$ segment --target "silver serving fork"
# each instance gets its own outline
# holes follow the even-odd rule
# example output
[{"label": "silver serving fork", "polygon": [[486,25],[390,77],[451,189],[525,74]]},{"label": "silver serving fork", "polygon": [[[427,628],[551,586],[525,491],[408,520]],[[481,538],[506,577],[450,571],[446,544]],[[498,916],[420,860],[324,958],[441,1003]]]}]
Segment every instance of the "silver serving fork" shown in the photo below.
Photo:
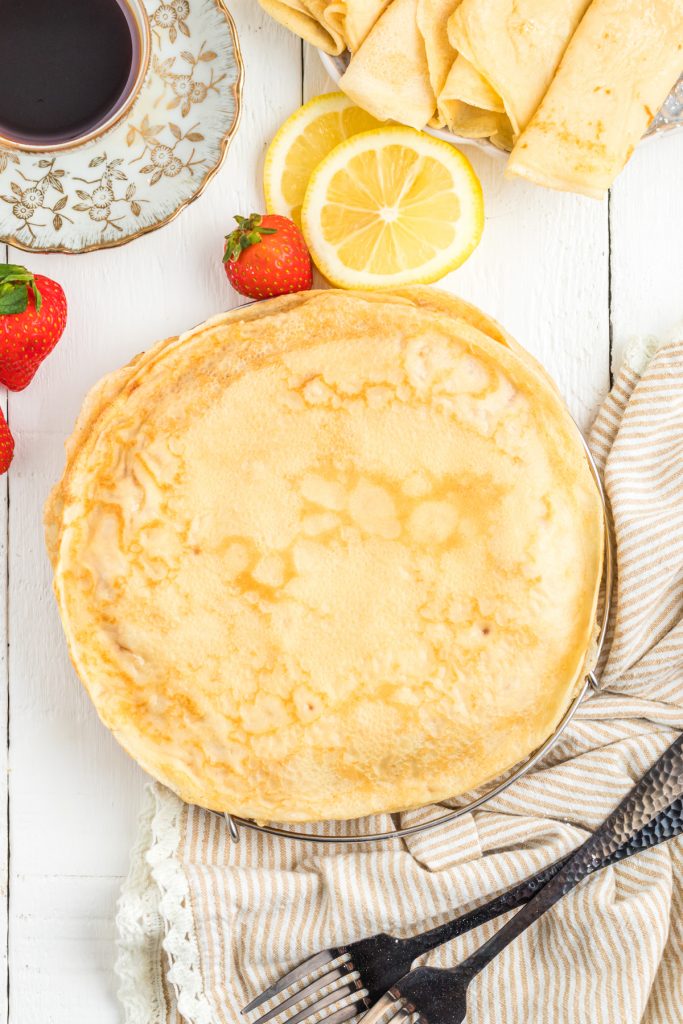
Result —
[{"label": "silver serving fork", "polygon": [[[580,882],[626,845],[635,832],[659,820],[655,817],[663,807],[677,805],[677,817],[670,835],[662,834],[655,842],[662,841],[681,831],[681,795],[683,791],[683,734],[681,734],[603,824],[560,868],[553,878],[543,886],[519,912],[465,961],[451,969],[421,967],[411,971],[394,984],[363,1018],[361,1024],[376,1024],[381,1018],[384,1024],[401,1024],[412,1018],[413,1024],[463,1024],[467,1011],[467,990],[470,983],[502,950]],[[666,831],[672,825],[667,816]]]},{"label": "silver serving fork", "polygon": [[[397,1021],[411,1012],[406,1007],[420,1001],[422,989],[436,993],[440,988],[461,990],[463,1011],[467,984],[500,950],[490,945],[505,932],[502,948],[586,875],[683,833],[683,735],[654,765],[600,829],[570,857],[548,867],[488,903],[420,935],[404,939],[384,934],[318,952],[278,980],[244,1008],[243,1015],[283,994],[281,999],[250,1024],[263,1024],[290,1009],[292,1013],[282,1024],[300,1024],[329,1007],[331,1012],[325,1024],[340,1024],[374,1006],[362,1024],[372,1024],[392,1005]],[[407,974],[416,958],[448,941],[525,903],[528,907],[519,914],[469,960],[451,972],[421,967]],[[537,902],[555,879],[559,894],[545,905]],[[508,929],[527,911],[533,916],[513,934]],[[452,995],[448,995],[448,1022],[454,1024],[463,1018],[453,1017]],[[422,1024],[441,1024],[432,1007],[430,1017],[423,1015]],[[582,874],[576,876],[575,858],[581,858]],[[432,975],[442,978],[431,986]],[[576,878],[568,888],[566,879]]]}]

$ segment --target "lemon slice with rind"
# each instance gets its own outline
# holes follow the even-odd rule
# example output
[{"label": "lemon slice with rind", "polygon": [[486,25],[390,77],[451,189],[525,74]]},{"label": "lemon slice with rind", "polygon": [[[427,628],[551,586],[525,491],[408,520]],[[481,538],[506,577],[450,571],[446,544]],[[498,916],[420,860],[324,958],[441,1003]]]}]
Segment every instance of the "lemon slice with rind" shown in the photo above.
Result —
[{"label": "lemon slice with rind", "polygon": [[335,148],[312,173],[302,209],[302,229],[315,263],[330,282],[339,287],[369,289],[434,282],[463,263],[478,244],[483,230],[484,209],[481,185],[465,155],[447,143],[405,126],[390,126],[355,135]]},{"label": "lemon slice with rind", "polygon": [[338,145],[351,136],[379,126],[380,122],[363,110],[354,105],[341,91],[318,96],[300,108],[283,123],[273,139],[266,154],[264,170],[264,187],[267,211],[289,217],[299,225],[301,207],[310,176],[319,163]]}]

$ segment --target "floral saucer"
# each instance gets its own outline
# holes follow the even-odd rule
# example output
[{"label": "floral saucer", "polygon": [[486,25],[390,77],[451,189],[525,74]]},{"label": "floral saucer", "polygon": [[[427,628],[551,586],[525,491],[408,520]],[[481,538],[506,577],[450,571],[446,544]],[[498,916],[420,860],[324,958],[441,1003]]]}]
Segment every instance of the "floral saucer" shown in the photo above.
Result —
[{"label": "floral saucer", "polygon": [[151,31],[151,55],[146,79],[130,111],[117,125],[94,140],[68,150],[36,153],[0,147],[0,240],[27,251],[79,253],[120,245],[165,225],[202,192],[223,161],[239,119],[243,68],[235,26],[223,0],[144,0]]}]

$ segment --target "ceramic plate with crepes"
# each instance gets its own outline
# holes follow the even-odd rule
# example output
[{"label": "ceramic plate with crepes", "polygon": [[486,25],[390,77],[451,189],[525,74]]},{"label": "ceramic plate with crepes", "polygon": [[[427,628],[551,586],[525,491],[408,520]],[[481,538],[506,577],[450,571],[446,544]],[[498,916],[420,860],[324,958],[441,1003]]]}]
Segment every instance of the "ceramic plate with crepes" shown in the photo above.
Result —
[{"label": "ceramic plate with crepes", "polygon": [[180,338],[167,340],[100,383],[88,398],[68,447],[65,474],[48,501],[46,523],[58,602],[73,662],[103,721],[142,766],[189,802],[259,820],[316,821],[408,808],[458,795],[503,773],[551,735],[581,684],[595,633],[596,604],[603,559],[603,508],[576,428],[544,371],[493,322],[473,307],[432,289],[415,288],[399,293],[310,292],[273,300],[217,317]]},{"label": "ceramic plate with crepes", "polygon": [[447,140],[488,140],[499,150],[512,151],[505,173],[549,187],[603,197],[644,135],[683,124],[683,0],[476,0],[259,0],[261,6],[281,23],[319,48],[331,77],[352,101],[379,120],[391,119],[421,129],[427,126]]}]

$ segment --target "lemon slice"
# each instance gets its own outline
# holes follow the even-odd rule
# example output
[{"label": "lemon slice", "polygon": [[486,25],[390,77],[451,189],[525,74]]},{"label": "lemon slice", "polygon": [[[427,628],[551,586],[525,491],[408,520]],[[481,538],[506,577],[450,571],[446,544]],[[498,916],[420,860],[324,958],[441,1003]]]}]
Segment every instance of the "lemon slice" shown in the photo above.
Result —
[{"label": "lemon slice", "polygon": [[300,213],[306,189],[312,172],[330,151],[350,136],[379,126],[380,122],[363,110],[354,105],[350,99],[341,92],[319,95],[300,108],[282,124],[270,145],[266,155],[264,170],[264,187],[267,212],[288,216],[300,226]]},{"label": "lemon slice", "polygon": [[339,287],[371,289],[436,281],[463,263],[479,242],[483,230],[484,210],[481,186],[468,160],[448,143],[404,126],[390,126],[356,135],[337,146],[312,173],[302,209],[302,229],[315,263],[330,282]]}]

